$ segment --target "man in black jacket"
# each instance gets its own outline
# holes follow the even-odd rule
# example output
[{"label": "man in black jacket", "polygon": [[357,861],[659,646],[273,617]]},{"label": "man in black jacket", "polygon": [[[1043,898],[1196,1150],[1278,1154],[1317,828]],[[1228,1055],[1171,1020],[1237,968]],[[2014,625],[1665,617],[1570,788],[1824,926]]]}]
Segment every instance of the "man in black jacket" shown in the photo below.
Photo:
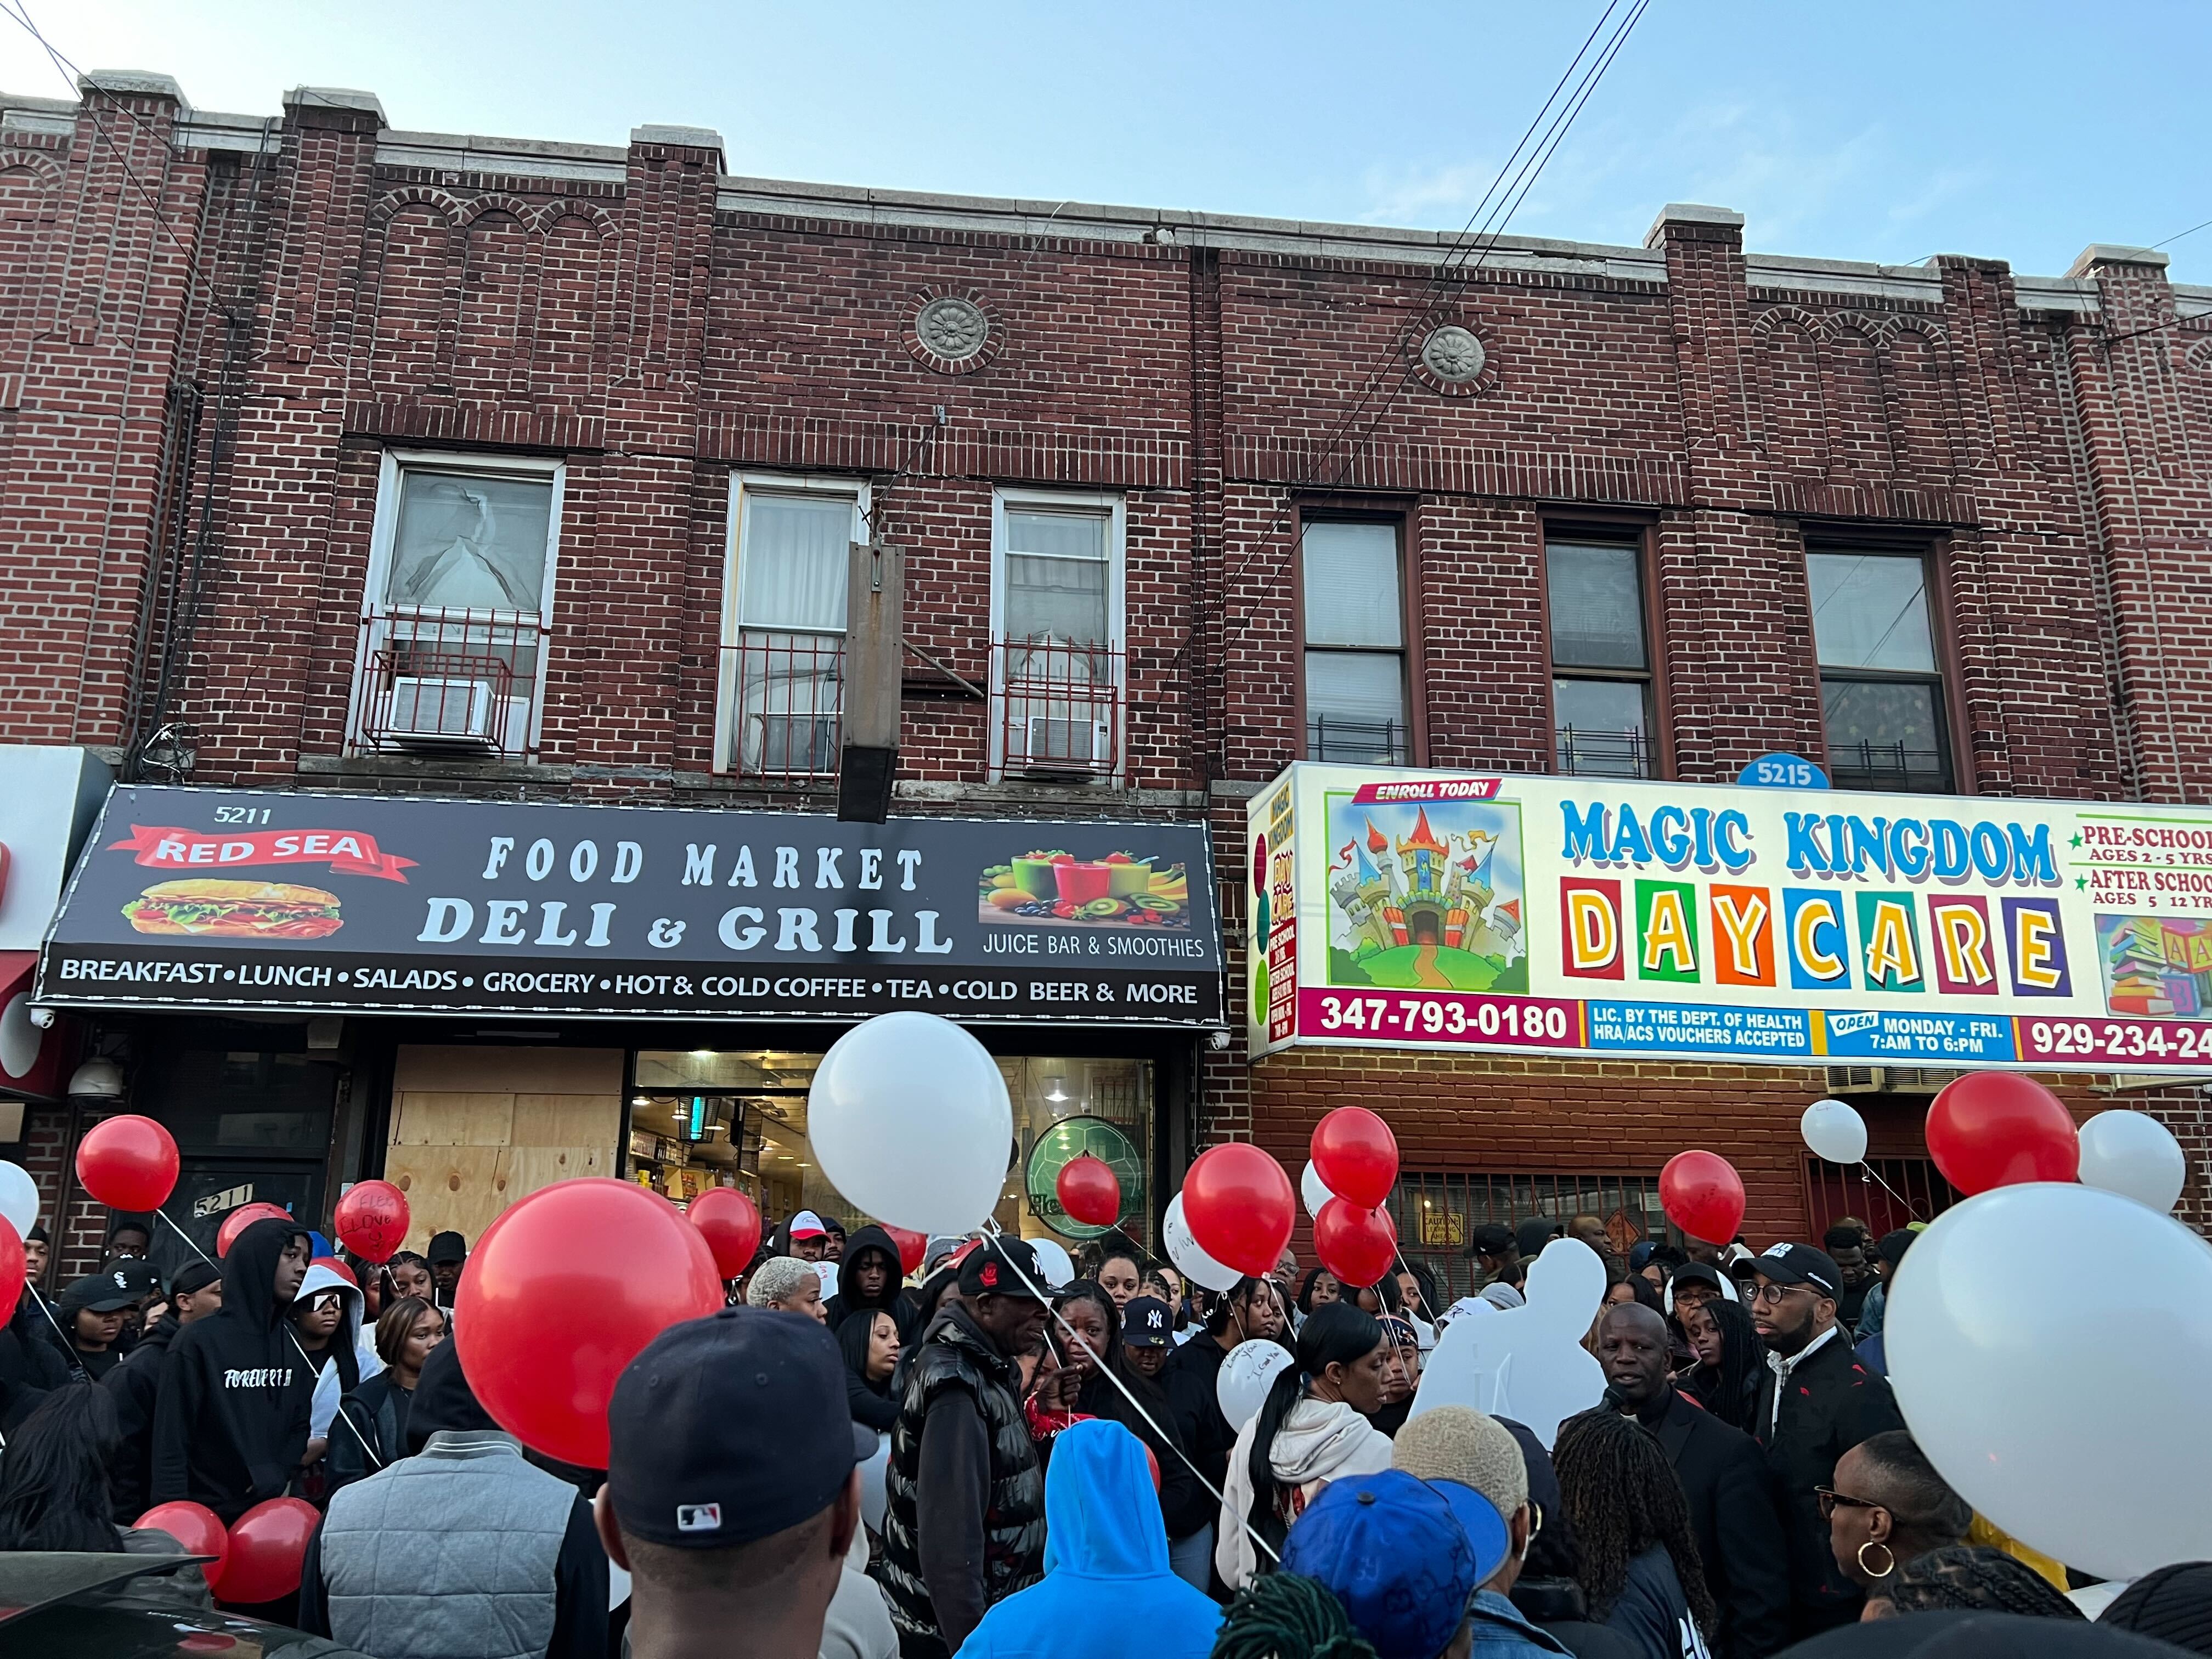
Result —
[{"label": "man in black jacket", "polygon": [[992,1605],[1038,1581],[1042,1573],[1045,1535],[1042,1468],[1023,1413],[1021,1358],[1037,1350],[1047,1309],[1029,1286],[1042,1286],[1034,1251],[1020,1239],[996,1236],[966,1255],[959,1267],[959,1301],[946,1304],[922,1339],[891,1437],[881,1581],[905,1659],[937,1659],[957,1650]]},{"label": "man in black jacket", "polygon": [[1864,1595],[1837,1567],[1816,1491],[1831,1484],[1838,1457],[1875,1434],[1905,1426],[1886,1381],[1859,1362],[1837,1316],[1843,1276],[1831,1257],[1808,1244],[1778,1243],[1753,1260],[1757,1279],[1750,1302],[1753,1325],[1768,1351],[1768,1374],[1762,1381],[1755,1421],[1755,1434],[1765,1449],[1768,1468],[1790,1553],[1794,1640],[1859,1619]]},{"label": "man in black jacket", "polygon": [[1760,1448],[1750,1437],[1714,1418],[1675,1389],[1668,1378],[1669,1341],[1666,1323],[1656,1313],[1632,1301],[1607,1310],[1597,1327],[1596,1353],[1607,1375],[1610,1401],[1656,1436],[1682,1484],[1697,1535],[1700,1559],[1722,1623],[1712,1649],[1716,1659],[1762,1659],[1789,1643],[1790,1587],[1789,1560]]},{"label": "man in black jacket", "polygon": [[902,1287],[902,1270],[896,1245],[883,1227],[871,1224],[854,1233],[839,1261],[836,1293],[826,1302],[825,1320],[833,1334],[848,1314],[862,1310],[887,1311],[892,1315],[903,1343],[912,1339],[913,1305],[904,1297]]},{"label": "man in black jacket", "polygon": [[220,1269],[196,1258],[171,1273],[168,1284],[170,1310],[145,1332],[129,1354],[102,1382],[115,1403],[123,1443],[110,1473],[116,1512],[126,1525],[149,1506],[152,1437],[162,1369],[170,1345],[181,1328],[217,1311],[222,1304]]},{"label": "man in black jacket", "polygon": [[293,1343],[287,1312],[310,1263],[308,1232],[291,1220],[271,1218],[253,1223],[239,1234],[223,1261],[224,1298],[219,1311],[182,1329],[173,1338],[161,1370],[152,1440],[151,1503],[187,1500],[203,1504],[228,1524],[256,1504],[284,1493],[307,1446],[315,1372]]}]

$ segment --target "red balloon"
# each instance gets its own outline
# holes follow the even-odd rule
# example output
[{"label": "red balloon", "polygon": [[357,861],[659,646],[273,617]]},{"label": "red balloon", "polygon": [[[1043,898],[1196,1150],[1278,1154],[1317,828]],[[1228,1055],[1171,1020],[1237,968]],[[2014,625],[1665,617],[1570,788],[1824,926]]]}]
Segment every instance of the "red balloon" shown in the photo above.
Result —
[{"label": "red balloon", "polygon": [[170,1197],[178,1176],[180,1159],[174,1139],[163,1126],[143,1115],[125,1115],[106,1119],[88,1131],[80,1141],[76,1156],[76,1177],[86,1192],[98,1202],[113,1209],[134,1212],[156,1211]]},{"label": "red balloon", "polygon": [[380,1179],[356,1182],[339,1200],[333,1215],[337,1240],[355,1255],[373,1264],[385,1264],[402,1247],[411,1221],[410,1209],[404,1194],[394,1184]]},{"label": "red balloon", "polygon": [[1378,1284],[1389,1275],[1398,1252],[1395,1226],[1387,1212],[1360,1207],[1346,1198],[1335,1197],[1325,1203],[1315,1221],[1314,1237],[1320,1264],[1349,1290]]},{"label": "red balloon", "polygon": [[2030,1076],[2004,1072],[1979,1072],[1956,1079],[1939,1091],[1929,1109],[1924,1134],[1931,1156],[1944,1176],[1961,1192],[1971,1196],[2002,1185],[2034,1182],[2070,1182],[2078,1179],[2079,1140],[2072,1114],[2050,1090]]},{"label": "red balloon", "polygon": [[925,1265],[928,1238],[926,1233],[886,1225],[882,1228],[891,1238],[898,1251],[902,1273],[910,1275]]},{"label": "red balloon", "polygon": [[1147,1443],[1144,1447],[1148,1463],[1150,1476],[1157,1496],[1162,1489],[1162,1473],[1157,1457]]},{"label": "red balloon", "polygon": [[1316,1127],[1310,1140],[1310,1155],[1322,1182],[1332,1193],[1361,1208],[1376,1209],[1384,1205],[1397,1178],[1400,1159],[1395,1137],[1382,1118],[1367,1109],[1351,1105],[1329,1111]]},{"label": "red balloon", "polygon": [[193,1501],[172,1501],[150,1509],[133,1523],[136,1528],[160,1529],[174,1537],[188,1555],[215,1557],[203,1566],[204,1577],[211,1588],[219,1579],[229,1553],[228,1533],[219,1517],[210,1510]]},{"label": "red balloon", "polygon": [[1112,1169],[1098,1158],[1087,1154],[1073,1158],[1061,1169],[1055,1181],[1055,1193],[1061,1207],[1073,1219],[1085,1224],[1103,1227],[1111,1226],[1121,1218],[1121,1195],[1118,1179]]},{"label": "red balloon", "polygon": [[228,1530],[228,1551],[213,1589],[220,1600],[234,1605],[262,1603],[294,1593],[300,1586],[306,1549],[320,1517],[313,1505],[301,1498],[285,1497],[269,1499],[248,1510]]},{"label": "red balloon", "polygon": [[1659,1193],[1665,1214],[1689,1237],[1716,1245],[1724,1245],[1735,1239],[1747,1203],[1741,1179],[1726,1158],[1705,1151],[1689,1151],[1675,1154],[1663,1167],[1659,1178]]},{"label": "red balloon", "polygon": [[1184,1218],[1198,1246],[1216,1261],[1250,1277],[1265,1277],[1274,1269],[1296,1224],[1296,1195],[1287,1175],[1274,1158],[1249,1142],[1231,1142],[1209,1148],[1193,1161],[1182,1187]]},{"label": "red balloon", "polygon": [[500,1425],[547,1455],[586,1468],[605,1468],[608,1459],[608,1407],[617,1378],[637,1353],[669,1325],[711,1315],[724,1304],[724,1287],[708,1239],[665,1199],[635,1182],[603,1177],[564,1180],[530,1194],[504,1211],[484,1232],[465,1267],[456,1291],[453,1327],[460,1362],[478,1400]]},{"label": "red balloon", "polygon": [[0,1217],[0,1307],[15,1308],[20,1302],[27,1277],[27,1262],[24,1243],[11,1224]]},{"label": "red balloon", "polygon": [[216,1255],[219,1260],[227,1255],[238,1237],[247,1226],[264,1219],[293,1220],[289,1212],[273,1203],[256,1202],[243,1206],[233,1211],[225,1218],[218,1231]]},{"label": "red balloon", "polygon": [[738,1278],[750,1265],[759,1246],[763,1224],[758,1210],[749,1195],[734,1188],[713,1188],[703,1192],[687,1207],[686,1217],[704,1237],[713,1256],[719,1277],[725,1280]]}]

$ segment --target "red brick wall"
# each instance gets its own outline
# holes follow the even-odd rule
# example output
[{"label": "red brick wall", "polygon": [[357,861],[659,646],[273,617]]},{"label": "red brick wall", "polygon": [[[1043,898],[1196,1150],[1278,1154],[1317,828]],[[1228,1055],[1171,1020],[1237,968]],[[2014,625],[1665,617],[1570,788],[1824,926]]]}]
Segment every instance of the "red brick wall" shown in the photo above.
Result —
[{"label": "red brick wall", "polygon": [[[143,725],[171,617],[196,617],[166,714],[196,726],[203,781],[651,799],[799,799],[711,779],[730,472],[740,467],[871,477],[881,532],[908,547],[911,637],[972,681],[988,672],[990,504],[994,484],[1120,492],[1127,514],[1128,793],[996,789],[989,811],[1190,812],[1210,785],[1217,835],[1239,843],[1242,790],[1300,754],[1295,527],[1300,510],[1352,503],[1405,515],[1423,759],[1449,767],[1544,769],[1552,755],[1541,556],[1546,526],[1606,514],[1649,536],[1674,774],[1722,781],[1761,751],[1823,748],[1802,554],[1808,536],[1916,535],[1942,560],[1964,780],[1984,792],[2201,800],[2212,790],[2212,317],[2180,317],[2160,264],[2134,254],[2093,262],[2094,294],[2022,290],[2001,263],[1946,257],[1915,279],[1782,270],[1747,260],[1737,226],[1691,215],[1637,251],[1528,249],[1443,273],[1395,246],[1199,228],[1164,240],[1041,215],[1022,226],[944,209],[719,207],[716,152],[647,133],[610,176],[562,178],[378,161],[375,114],[309,98],[291,105],[267,158],[172,145],[172,100],[99,94],[67,136],[9,129],[0,146],[0,738],[127,744]],[[396,446],[562,456],[568,475],[539,767],[382,766],[343,759],[380,455]],[[1377,1099],[1431,1168],[1661,1161],[1686,1141],[1723,1142],[1753,1184],[1754,1225],[1786,1231],[1802,1205],[1793,1123],[1818,1074],[1308,1053],[1248,1067],[1240,1037],[1205,1062],[1200,1136],[1252,1133],[1290,1156],[1310,1116],[1338,1097]],[[166,545],[153,522],[171,364],[211,398],[188,515],[210,529],[195,586],[190,537]],[[961,697],[908,698],[902,777],[974,789],[988,782],[985,711]],[[972,373],[939,374],[909,338],[920,302],[969,295],[992,318],[991,345]],[[1442,320],[1474,331],[1489,363],[1471,396],[1401,374],[1390,351]],[[2178,1088],[2155,1098],[2202,1158],[2202,1101]]]}]

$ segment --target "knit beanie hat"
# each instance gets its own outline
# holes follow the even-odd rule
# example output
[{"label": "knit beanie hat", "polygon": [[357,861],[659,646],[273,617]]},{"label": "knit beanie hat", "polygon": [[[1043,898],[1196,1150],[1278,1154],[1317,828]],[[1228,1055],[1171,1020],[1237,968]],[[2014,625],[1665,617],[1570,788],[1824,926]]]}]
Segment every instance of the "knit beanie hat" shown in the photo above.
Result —
[{"label": "knit beanie hat", "polygon": [[2166,1641],[2200,1654],[2212,1653],[2212,1564],[2195,1561],[2161,1567],[2137,1579],[2108,1607],[2097,1623]]},{"label": "knit beanie hat", "polygon": [[1394,1443],[1393,1467],[1425,1480],[1449,1480],[1471,1486],[1487,1498],[1501,1515],[1510,1518],[1528,1499],[1528,1472],[1521,1448],[1511,1434],[1496,1420],[1465,1406],[1441,1406],[1409,1419],[1400,1431]]}]

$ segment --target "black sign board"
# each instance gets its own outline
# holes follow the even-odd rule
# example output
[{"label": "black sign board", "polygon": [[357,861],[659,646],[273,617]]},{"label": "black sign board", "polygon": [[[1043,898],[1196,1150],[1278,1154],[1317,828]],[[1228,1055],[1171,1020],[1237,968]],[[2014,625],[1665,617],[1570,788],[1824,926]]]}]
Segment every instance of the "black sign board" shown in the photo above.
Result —
[{"label": "black sign board", "polygon": [[1203,824],[902,817],[879,826],[803,814],[465,801],[128,786],[114,790],[71,882],[39,969],[38,1000],[63,1006],[852,1019],[917,1007],[968,1022],[1215,1025],[1221,1018],[1221,959],[1208,836]]}]

